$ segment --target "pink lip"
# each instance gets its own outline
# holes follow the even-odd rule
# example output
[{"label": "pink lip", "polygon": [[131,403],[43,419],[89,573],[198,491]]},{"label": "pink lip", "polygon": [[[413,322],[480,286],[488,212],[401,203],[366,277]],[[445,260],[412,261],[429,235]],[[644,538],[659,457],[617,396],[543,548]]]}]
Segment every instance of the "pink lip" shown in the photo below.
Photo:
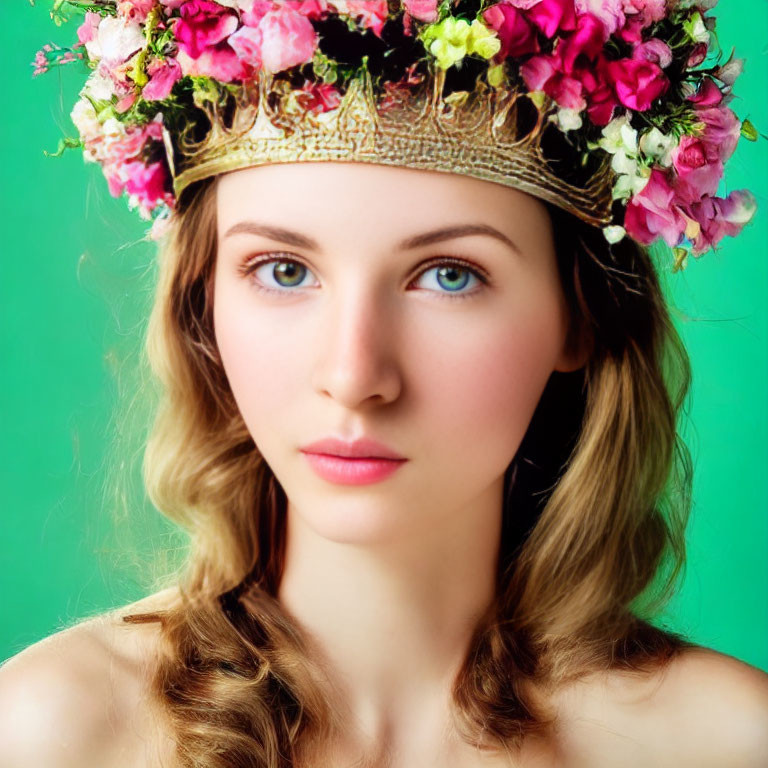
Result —
[{"label": "pink lip", "polygon": [[366,438],[350,442],[332,438],[328,438],[309,444],[301,449],[313,469],[320,477],[331,482],[350,485],[358,485],[376,482],[384,479],[396,471],[407,459],[385,445]]},{"label": "pink lip", "polygon": [[320,477],[330,482],[348,485],[361,485],[380,481],[391,475],[406,462],[405,458],[400,460],[376,458],[347,458],[325,454],[304,452],[309,464]]}]

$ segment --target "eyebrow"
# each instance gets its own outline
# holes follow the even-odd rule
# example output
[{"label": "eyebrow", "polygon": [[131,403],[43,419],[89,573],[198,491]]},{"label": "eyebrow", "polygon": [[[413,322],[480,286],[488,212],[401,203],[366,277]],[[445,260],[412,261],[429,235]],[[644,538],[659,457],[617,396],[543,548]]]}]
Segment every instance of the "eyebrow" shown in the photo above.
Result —
[{"label": "eyebrow", "polygon": [[[407,238],[400,243],[398,247],[402,250],[411,250],[462,237],[480,235],[491,237],[502,242],[520,255],[521,251],[514,241],[504,234],[490,225],[480,223],[472,224],[456,225],[437,229]],[[229,228],[224,235],[224,239],[240,234],[258,235],[296,247],[302,248],[316,252],[320,252],[320,246],[314,239],[301,233],[281,227],[266,224],[253,221],[242,221]]]}]

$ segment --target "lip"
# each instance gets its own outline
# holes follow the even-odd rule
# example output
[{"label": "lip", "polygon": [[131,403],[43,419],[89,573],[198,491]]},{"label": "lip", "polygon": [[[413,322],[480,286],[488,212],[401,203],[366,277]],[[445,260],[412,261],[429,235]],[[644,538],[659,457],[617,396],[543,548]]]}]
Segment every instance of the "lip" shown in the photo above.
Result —
[{"label": "lip", "polygon": [[329,482],[345,485],[362,485],[381,481],[393,474],[400,467],[408,461],[404,459],[399,460],[382,458],[355,458],[335,456],[327,454],[304,452],[307,461],[318,476]]},{"label": "lip", "polygon": [[406,458],[387,446],[372,439],[363,437],[354,441],[346,441],[331,437],[316,441],[301,448],[302,452],[310,454],[321,454],[336,457],[362,459],[382,459],[404,461]]}]

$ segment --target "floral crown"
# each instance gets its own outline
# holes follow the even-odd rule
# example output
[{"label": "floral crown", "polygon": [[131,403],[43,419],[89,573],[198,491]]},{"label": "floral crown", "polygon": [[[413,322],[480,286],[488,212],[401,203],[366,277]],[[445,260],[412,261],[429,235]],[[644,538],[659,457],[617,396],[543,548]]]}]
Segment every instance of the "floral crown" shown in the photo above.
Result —
[{"label": "floral crown", "polygon": [[267,163],[318,160],[353,160],[461,173],[522,189],[601,227],[610,244],[628,236],[646,246],[663,239],[675,252],[675,270],[685,266],[688,253],[698,256],[740,231],[756,212],[755,197],[747,189],[716,197],[725,164],[742,136],[756,141],[757,130],[727,107],[744,62],[731,56],[723,63],[710,10],[718,0],[65,0],[54,0],[52,15],[57,24],[79,11],[78,43],[67,49],[49,43],[36,55],[35,75],[69,62],[84,61],[91,72],[71,115],[80,137],[63,139],[59,148],[81,147],[87,161],[99,162],[115,197],[127,192],[130,205],[162,230],[189,184],[224,172]]}]

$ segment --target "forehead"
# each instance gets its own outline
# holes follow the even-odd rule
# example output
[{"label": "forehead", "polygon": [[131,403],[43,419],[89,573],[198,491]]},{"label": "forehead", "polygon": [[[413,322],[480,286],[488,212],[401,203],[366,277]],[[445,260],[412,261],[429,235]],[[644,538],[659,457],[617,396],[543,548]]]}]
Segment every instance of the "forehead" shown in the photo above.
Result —
[{"label": "forehead", "polygon": [[217,215],[220,234],[241,221],[251,219],[285,225],[301,223],[304,230],[318,237],[331,236],[343,230],[349,235],[390,238],[448,224],[485,223],[505,231],[509,236],[535,242],[549,222],[546,208],[540,201],[521,191],[463,175],[365,163],[329,162],[306,162],[268,165],[236,171],[219,178],[217,193]]}]

